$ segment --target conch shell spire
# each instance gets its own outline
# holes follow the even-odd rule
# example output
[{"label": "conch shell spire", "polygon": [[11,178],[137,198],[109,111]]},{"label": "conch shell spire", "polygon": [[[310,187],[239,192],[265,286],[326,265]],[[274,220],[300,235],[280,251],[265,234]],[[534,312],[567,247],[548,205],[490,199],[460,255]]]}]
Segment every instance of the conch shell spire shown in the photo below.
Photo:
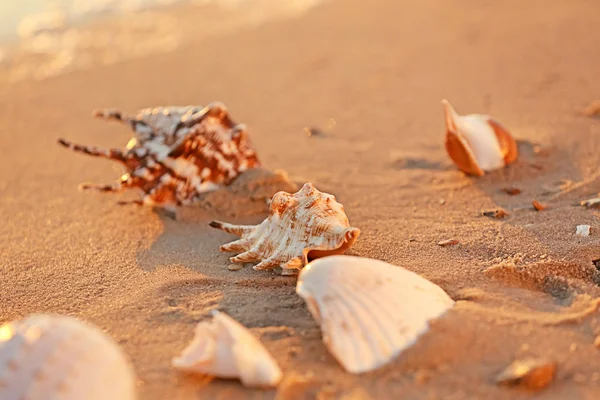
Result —
[{"label": "conch shell spire", "polygon": [[459,115],[447,100],[443,99],[446,130],[446,138],[445,143],[448,154],[460,170],[469,175],[483,176],[486,172],[502,168],[516,160],[518,153],[516,142],[510,133],[499,123],[489,116],[481,114]]}]

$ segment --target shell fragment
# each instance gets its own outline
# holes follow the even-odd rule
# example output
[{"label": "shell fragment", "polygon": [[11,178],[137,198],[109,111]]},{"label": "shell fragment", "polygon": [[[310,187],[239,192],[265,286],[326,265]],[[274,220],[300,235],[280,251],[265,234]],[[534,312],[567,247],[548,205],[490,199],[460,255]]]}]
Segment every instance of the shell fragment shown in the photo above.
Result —
[{"label": "shell fragment", "polygon": [[445,98],[442,102],[444,108],[446,127],[446,138],[445,143],[448,154],[460,170],[469,175],[483,176],[486,172],[502,168],[516,160],[518,153],[516,142],[510,133],[499,123],[489,116],[480,114],[459,115]]},{"label": "shell fragment", "polygon": [[174,358],[172,364],[175,368],[185,371],[206,374],[224,378],[239,378],[244,385],[251,387],[276,387],[282,379],[282,373],[276,362],[259,340],[245,327],[223,312],[214,312],[212,320],[200,322],[196,327],[194,339],[179,357]]},{"label": "shell fragment", "polygon": [[576,235],[579,236],[586,237],[590,235],[591,226],[589,225],[578,225],[576,228]]}]

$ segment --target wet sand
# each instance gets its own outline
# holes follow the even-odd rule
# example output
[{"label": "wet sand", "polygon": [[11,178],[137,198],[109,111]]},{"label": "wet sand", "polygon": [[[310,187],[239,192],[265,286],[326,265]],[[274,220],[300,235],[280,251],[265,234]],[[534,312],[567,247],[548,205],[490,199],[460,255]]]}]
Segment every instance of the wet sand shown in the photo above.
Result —
[{"label": "wet sand", "polygon": [[[599,192],[600,120],[579,112],[600,96],[599,5],[596,1],[508,1],[485,4],[471,0],[405,2],[348,0],[325,3],[298,19],[272,22],[255,29],[201,41],[169,53],[39,81],[0,86],[0,207],[1,323],[35,312],[69,313],[98,325],[120,343],[132,360],[139,378],[140,399],[284,399],[339,398],[350,399],[510,399],[531,397],[522,390],[496,386],[494,376],[516,358],[527,356],[547,357],[559,363],[556,381],[538,395],[543,399],[596,398],[600,395],[600,359],[593,340],[600,334],[600,316],[595,310],[600,294],[600,274],[591,261],[600,258],[600,224],[597,212],[573,205]],[[228,271],[228,256],[217,249],[233,237],[207,226],[213,218],[239,223],[259,222],[265,214],[234,217],[207,210],[185,210],[186,218],[176,221],[145,208],[116,206],[117,199],[136,197],[77,192],[80,181],[110,182],[120,175],[111,163],[71,153],[55,144],[58,137],[100,146],[123,146],[130,136],[127,128],[92,119],[91,110],[111,106],[131,112],[150,105],[205,104],[217,100],[224,102],[235,119],[248,125],[252,139],[266,169],[284,169],[295,183],[313,182],[319,190],[335,194],[362,235],[348,254],[380,259],[413,270],[443,287],[458,303],[414,345],[385,368],[358,377],[345,373],[324,348],[318,328],[295,290],[295,279],[252,270]],[[288,383],[304,375],[310,383],[269,391],[247,390],[237,382],[189,376],[172,370],[170,361],[191,339],[195,324],[215,309],[223,310],[254,331],[280,363]],[[510,167],[478,179],[467,178],[452,165],[443,148],[442,98],[447,98],[460,113],[484,112],[496,116],[520,141],[521,159]],[[325,127],[332,117],[336,127],[323,136],[307,137],[303,127]],[[481,216],[482,210],[504,207],[511,215],[502,221]],[[592,225],[591,237],[575,237],[576,225]],[[509,185],[523,189],[520,195],[510,196],[501,190]],[[529,207],[534,198],[550,206],[539,212]],[[458,239],[458,246],[436,246],[443,239]],[[587,183],[567,192],[569,181]]]}]

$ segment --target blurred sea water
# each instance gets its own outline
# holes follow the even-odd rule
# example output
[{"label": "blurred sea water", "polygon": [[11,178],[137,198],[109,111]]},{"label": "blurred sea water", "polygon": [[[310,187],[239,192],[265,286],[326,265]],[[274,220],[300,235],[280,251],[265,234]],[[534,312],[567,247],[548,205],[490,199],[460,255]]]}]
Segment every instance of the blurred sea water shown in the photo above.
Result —
[{"label": "blurred sea water", "polygon": [[76,70],[117,63],[128,59],[172,51],[187,43],[236,31],[258,25],[273,19],[297,17],[325,0],[21,0],[17,1],[0,1],[0,83],[46,79]]}]

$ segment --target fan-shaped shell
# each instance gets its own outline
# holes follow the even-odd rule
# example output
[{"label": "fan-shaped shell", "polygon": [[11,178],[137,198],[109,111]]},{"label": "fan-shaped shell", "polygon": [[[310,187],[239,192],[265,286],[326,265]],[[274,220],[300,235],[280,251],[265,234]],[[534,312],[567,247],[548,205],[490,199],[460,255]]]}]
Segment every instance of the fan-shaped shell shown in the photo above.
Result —
[{"label": "fan-shaped shell", "polygon": [[444,106],[446,125],[446,148],[449,155],[461,171],[470,175],[483,176],[486,172],[501,168],[516,160],[518,153],[516,142],[512,136],[503,126],[488,115],[474,114],[460,116],[445,98],[442,102]]},{"label": "fan-shaped shell", "polygon": [[25,319],[5,324],[0,329],[0,400],[83,400],[132,400],[136,398],[135,390],[135,378],[133,369],[116,343],[96,327],[84,323],[72,317],[53,315],[32,315]]},{"label": "fan-shaped shell", "polygon": [[199,323],[196,327],[194,339],[179,357],[173,359],[173,366],[180,370],[211,375],[223,378],[239,378],[244,385],[251,387],[274,387],[281,381],[282,373],[276,362],[259,340],[245,327],[223,312],[215,312],[210,322],[204,321]]},{"label": "fan-shaped shell", "polygon": [[221,246],[220,250],[226,252],[235,251],[243,253],[229,259],[234,263],[261,261],[254,267],[255,271],[277,267],[283,268],[283,274],[294,274],[312,259],[329,255],[343,253],[355,242],[360,233],[360,229],[351,227],[342,205],[338,203],[333,195],[318,191],[311,183],[307,183],[296,193],[278,192],[273,196],[268,217],[258,226],[242,225],[234,225],[217,221],[211,222],[210,226],[241,236],[241,239]]},{"label": "fan-shaped shell", "polygon": [[440,316],[453,306],[454,302],[440,287],[410,271],[381,261],[364,258],[339,255],[313,261],[301,271],[297,285],[297,292],[306,302],[309,310],[321,327],[324,343],[332,354],[349,373],[362,373],[379,368],[393,359],[404,350],[414,344],[419,336],[428,331],[429,321]]},{"label": "fan-shaped shell", "polygon": [[244,125],[233,123],[224,105],[220,103],[213,103],[206,107],[189,106],[183,107],[160,107],[142,110],[136,117],[127,116],[116,110],[98,110],[95,115],[108,120],[117,120],[130,125],[135,134],[124,149],[103,149],[75,144],[60,138],[59,143],[72,150],[94,156],[108,158],[122,163],[126,167],[126,172],[119,181],[111,185],[83,184],[82,189],[94,189],[106,192],[116,192],[131,188],[141,189],[144,193],[144,198],[136,203],[173,209],[177,205],[191,204],[197,200],[199,194],[227,185],[242,172],[260,165],[255,152],[252,148]]}]

